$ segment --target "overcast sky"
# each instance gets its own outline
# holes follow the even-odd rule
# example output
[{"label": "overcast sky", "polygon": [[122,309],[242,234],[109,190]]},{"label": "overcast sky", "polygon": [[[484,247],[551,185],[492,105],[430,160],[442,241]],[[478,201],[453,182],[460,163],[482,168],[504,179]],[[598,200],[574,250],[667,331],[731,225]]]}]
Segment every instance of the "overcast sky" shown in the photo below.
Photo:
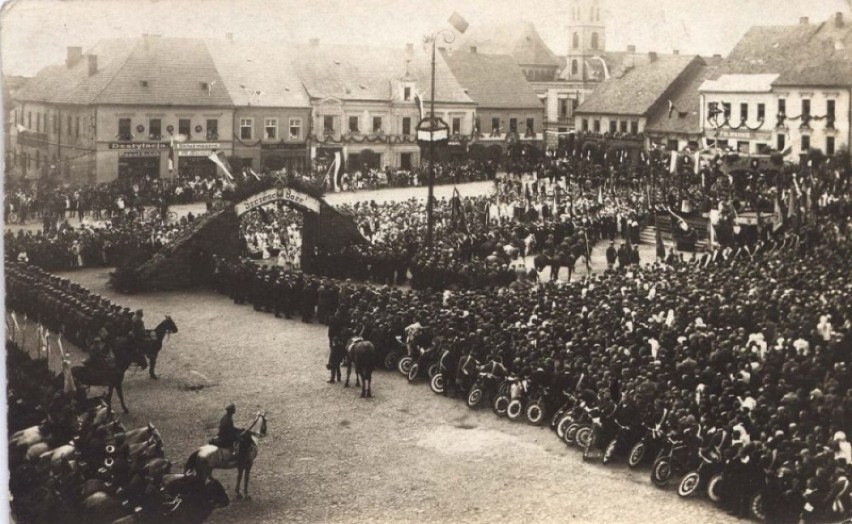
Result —
[{"label": "overcast sky", "polygon": [[[87,49],[103,37],[134,36],[147,33],[169,36],[223,37],[226,32],[233,32],[237,39],[262,42],[283,41],[305,41],[314,37],[326,42],[401,46],[409,42],[419,43],[430,28],[443,26],[452,11],[459,11],[471,25],[524,19],[532,21],[555,53],[564,54],[567,47],[566,27],[570,0],[321,0],[5,0],[0,25],[0,51],[4,73],[31,75],[47,64],[63,62],[67,46],[80,45]],[[608,50],[621,50],[631,43],[641,51],[669,52],[676,48],[685,53],[726,54],[749,27],[755,25],[794,24],[802,16],[821,21],[838,11],[849,13],[851,0],[602,0]],[[269,46],[259,45],[258,52],[270,52]]]}]

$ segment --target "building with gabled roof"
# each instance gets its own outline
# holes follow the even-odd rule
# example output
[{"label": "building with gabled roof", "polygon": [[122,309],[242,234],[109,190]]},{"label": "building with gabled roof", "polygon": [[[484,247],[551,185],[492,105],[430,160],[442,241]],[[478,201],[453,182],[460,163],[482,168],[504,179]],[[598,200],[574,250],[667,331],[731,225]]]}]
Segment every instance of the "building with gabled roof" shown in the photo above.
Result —
[{"label": "building with gabled roof", "polygon": [[501,154],[510,149],[513,144],[529,145],[539,151],[542,146],[544,106],[530,85],[513,57],[509,55],[494,55],[482,53],[475,49],[468,51],[442,52],[442,56],[458,82],[476,104],[476,123],[475,127],[476,143],[486,148],[497,146]]},{"label": "building with gabled roof", "polygon": [[793,26],[752,27],[737,44],[718,69],[717,74],[701,85],[700,117],[707,142],[748,154],[782,152],[790,159],[803,159],[811,149],[818,149],[830,157],[840,151],[850,152],[850,130],[852,123],[852,24],[849,13],[838,12],[827,20],[813,25],[806,17]]}]

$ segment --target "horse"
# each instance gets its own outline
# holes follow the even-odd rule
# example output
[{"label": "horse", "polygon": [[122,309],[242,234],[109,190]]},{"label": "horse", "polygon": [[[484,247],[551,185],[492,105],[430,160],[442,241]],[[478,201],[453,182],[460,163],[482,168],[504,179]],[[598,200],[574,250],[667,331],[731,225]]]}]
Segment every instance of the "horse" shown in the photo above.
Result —
[{"label": "horse", "polygon": [[[251,426],[242,432],[240,438],[236,457],[232,449],[219,447],[211,444],[204,445],[190,455],[184,467],[184,474],[197,474],[202,480],[212,476],[212,469],[238,469],[236,489],[237,498],[242,500],[243,496],[240,491],[240,483],[245,473],[244,490],[245,498],[249,500],[248,487],[250,472],[254,461],[258,454],[258,443],[257,438],[266,435],[267,423],[264,412],[258,412]],[[261,425],[260,430],[257,434],[251,430],[259,421]]]},{"label": "horse", "polygon": [[130,342],[122,336],[113,346],[112,352],[114,357],[114,364],[101,366],[75,366],[71,368],[72,377],[78,382],[86,386],[104,386],[109,388],[106,397],[106,402],[111,406],[112,396],[114,389],[117,393],[124,413],[130,413],[125,403],[122,386],[125,373],[131,364],[136,364],[144,370],[149,366],[144,354],[134,350]]},{"label": "horse", "polygon": [[371,397],[371,379],[375,364],[375,359],[376,353],[374,345],[370,342],[359,337],[352,337],[347,345],[346,363],[347,369],[346,380],[343,387],[349,387],[349,382],[353,362],[355,366],[356,376],[356,387],[361,386],[361,397]]},{"label": "horse", "polygon": [[151,378],[156,378],[155,369],[157,357],[159,352],[162,348],[164,338],[167,333],[178,333],[178,327],[169,315],[165,315],[164,320],[159,323],[153,330],[146,330],[146,337],[141,343],[141,349],[143,353],[148,358],[150,367],[149,371]]},{"label": "horse", "polygon": [[[165,522],[198,523],[204,522],[216,508],[228,507],[230,500],[224,487],[214,478],[202,479],[195,475],[177,474],[164,475],[162,486],[166,494],[180,501],[175,507],[164,516],[158,515],[156,519],[148,519],[152,522]],[[130,524],[141,521],[138,515],[128,515],[113,521],[113,524]]]}]

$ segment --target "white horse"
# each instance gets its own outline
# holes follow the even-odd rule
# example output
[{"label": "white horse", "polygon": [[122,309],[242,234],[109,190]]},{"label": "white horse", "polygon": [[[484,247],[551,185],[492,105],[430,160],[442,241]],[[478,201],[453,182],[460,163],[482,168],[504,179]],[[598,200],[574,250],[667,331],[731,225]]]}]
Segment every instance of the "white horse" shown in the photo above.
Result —
[{"label": "white horse", "polygon": [[[258,454],[258,437],[266,436],[267,424],[264,412],[258,412],[250,427],[242,432],[240,437],[238,450],[235,454],[231,448],[225,448],[209,444],[202,446],[196,451],[192,453],[185,464],[184,473],[188,474],[195,473],[200,479],[205,479],[211,476],[214,469],[238,469],[236,488],[237,499],[242,499],[243,495],[240,491],[240,483],[245,473],[244,492],[246,499],[250,499],[248,492],[248,487],[250,472],[254,461]],[[259,432],[252,431],[252,429],[259,421],[261,425]]]}]

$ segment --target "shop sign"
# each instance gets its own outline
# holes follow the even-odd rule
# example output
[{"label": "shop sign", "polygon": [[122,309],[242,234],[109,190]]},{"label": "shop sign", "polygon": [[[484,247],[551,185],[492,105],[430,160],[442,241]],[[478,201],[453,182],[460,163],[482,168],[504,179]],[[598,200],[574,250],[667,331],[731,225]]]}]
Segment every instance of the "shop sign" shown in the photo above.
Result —
[{"label": "shop sign", "polygon": [[111,150],[155,150],[168,149],[169,144],[160,142],[151,143],[115,142],[110,142],[107,147]]},{"label": "shop sign", "polygon": [[269,203],[277,201],[285,201],[303,209],[318,213],[320,212],[320,201],[304,193],[288,188],[275,188],[259,193],[248,199],[236,204],[235,209],[238,216],[242,215],[250,210]]},{"label": "shop sign", "polygon": [[306,151],[304,143],[283,143],[278,142],[274,143],[261,143],[261,150],[292,150],[296,149]]},{"label": "shop sign", "polygon": [[161,153],[160,151],[146,151],[121,151],[118,155],[122,158],[129,158],[152,157],[160,157]]},{"label": "shop sign", "polygon": [[208,157],[215,152],[211,150],[179,150],[177,153],[179,157]]},{"label": "shop sign", "polygon": [[175,145],[175,149],[182,150],[198,150],[200,149],[207,150],[220,149],[220,143],[179,143]]},{"label": "shop sign", "polygon": [[705,135],[709,138],[749,140],[755,140],[770,141],[772,138],[772,131],[758,131],[719,129],[718,131],[714,130],[708,130]]}]

